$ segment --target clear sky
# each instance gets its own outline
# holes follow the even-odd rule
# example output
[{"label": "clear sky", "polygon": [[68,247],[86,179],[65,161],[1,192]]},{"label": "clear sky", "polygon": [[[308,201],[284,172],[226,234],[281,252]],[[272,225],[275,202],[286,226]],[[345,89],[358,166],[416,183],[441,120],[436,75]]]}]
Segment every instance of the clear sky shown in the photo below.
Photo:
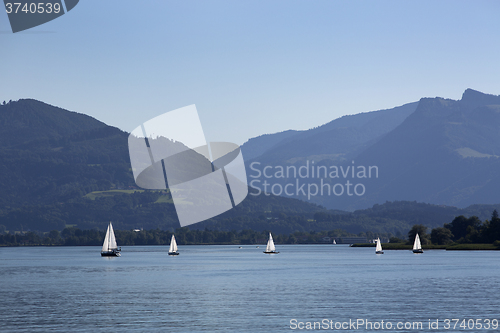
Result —
[{"label": "clear sky", "polygon": [[500,94],[500,1],[310,1],[251,0],[247,1],[82,0],[73,10],[58,19],[24,32],[12,34],[6,13],[0,11],[0,101],[33,98],[67,109],[90,115],[108,124],[130,131],[143,122],[167,111],[195,103],[208,141],[228,141],[241,144],[251,137],[291,129],[306,129],[323,124],[343,115],[394,107],[426,97],[441,97],[459,99],[467,87],[487,93]]}]

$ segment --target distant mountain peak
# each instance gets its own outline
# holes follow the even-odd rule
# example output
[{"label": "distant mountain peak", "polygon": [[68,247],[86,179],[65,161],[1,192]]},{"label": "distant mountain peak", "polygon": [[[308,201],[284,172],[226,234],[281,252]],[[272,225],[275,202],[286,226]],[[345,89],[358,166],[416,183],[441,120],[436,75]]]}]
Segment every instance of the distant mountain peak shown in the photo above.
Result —
[{"label": "distant mountain peak", "polygon": [[500,104],[500,96],[490,94],[486,94],[479,91],[468,88],[464,92],[462,96],[461,102],[470,106],[474,106],[476,107],[494,104]]},{"label": "distant mountain peak", "polygon": [[481,97],[487,95],[487,94],[481,92],[470,88],[467,88],[464,92],[462,96],[462,100],[466,100]]},{"label": "distant mountain peak", "polygon": [[32,99],[21,99],[17,101],[11,101],[4,105],[0,105],[0,147],[4,147],[14,146],[36,140],[51,138],[58,138],[80,132],[107,127],[106,124],[88,115],[66,110],[43,102]]}]

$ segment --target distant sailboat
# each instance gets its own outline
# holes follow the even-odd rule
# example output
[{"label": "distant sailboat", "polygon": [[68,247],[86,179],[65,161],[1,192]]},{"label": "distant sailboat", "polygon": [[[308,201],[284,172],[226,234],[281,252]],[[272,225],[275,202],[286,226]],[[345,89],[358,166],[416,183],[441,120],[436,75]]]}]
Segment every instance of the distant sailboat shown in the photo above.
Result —
[{"label": "distant sailboat", "polygon": [[179,255],[179,254],[176,241],[174,235],[172,235],[172,236],[169,249],[168,255]]},{"label": "distant sailboat", "polygon": [[384,254],[384,252],[383,252],[380,240],[380,238],[377,238],[376,243],[376,254]]},{"label": "distant sailboat", "polygon": [[423,251],[421,245],[420,239],[418,234],[417,232],[415,239],[413,247],[413,253],[423,253]]},{"label": "distant sailboat", "polygon": [[335,238],[333,241],[333,245],[336,245],[337,244]]},{"label": "distant sailboat", "polygon": [[110,222],[107,229],[101,252],[101,256],[113,256],[118,257],[122,255],[120,253],[121,249],[119,251],[118,249],[115,236],[111,222]]},{"label": "distant sailboat", "polygon": [[280,252],[276,252],[275,247],[271,233],[269,234],[269,238],[266,249],[264,252],[266,254],[276,254]]}]

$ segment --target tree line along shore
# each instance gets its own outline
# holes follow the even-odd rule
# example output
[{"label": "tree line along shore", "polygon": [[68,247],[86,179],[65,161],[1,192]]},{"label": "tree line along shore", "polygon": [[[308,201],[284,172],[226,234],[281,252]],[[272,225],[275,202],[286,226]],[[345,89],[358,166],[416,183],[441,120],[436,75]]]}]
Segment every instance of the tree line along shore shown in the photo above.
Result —
[{"label": "tree line along shore", "polygon": [[[497,210],[494,210],[490,219],[483,222],[474,216],[468,218],[462,215],[457,217],[450,223],[445,223],[444,226],[432,229],[431,234],[427,233],[427,228],[423,225],[414,225],[408,233],[408,240],[401,239],[396,237],[391,237],[388,244],[383,244],[384,250],[408,250],[412,248],[413,241],[417,233],[419,234],[423,249],[469,250],[500,250],[500,220]],[[370,247],[376,244],[365,243],[363,244],[353,244],[352,247]]]},{"label": "tree line along shore", "polygon": [[[333,240],[348,237],[363,237],[369,240],[379,237],[389,241],[382,245],[388,250],[397,250],[410,249],[416,234],[419,233],[423,249],[469,250],[500,250],[500,219],[496,210],[494,210],[490,220],[481,221],[474,216],[468,218],[462,215],[455,217],[451,223],[445,223],[443,227],[433,228],[429,234],[426,226],[419,224],[412,227],[406,239],[389,234],[384,234],[368,232],[355,235],[340,229],[328,231],[317,231],[275,234],[274,239],[277,244],[331,244]],[[169,245],[171,235],[175,234],[177,241],[179,245],[252,245],[265,244],[269,230],[258,231],[250,230],[235,231],[199,230],[191,230],[187,227],[177,228],[174,232],[159,229],[149,230],[115,230],[117,241],[120,246],[141,245]],[[0,246],[100,246],[104,238],[104,231],[94,229],[90,230],[81,230],[75,227],[68,227],[60,232],[56,230],[45,232],[4,233],[0,235]],[[372,243],[352,244],[355,247],[376,246]]]}]

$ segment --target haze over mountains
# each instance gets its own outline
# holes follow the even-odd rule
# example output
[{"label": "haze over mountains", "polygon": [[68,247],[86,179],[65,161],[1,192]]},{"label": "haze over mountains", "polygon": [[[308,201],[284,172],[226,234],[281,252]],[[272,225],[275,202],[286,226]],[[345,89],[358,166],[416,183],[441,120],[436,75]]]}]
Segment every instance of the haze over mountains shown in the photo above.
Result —
[{"label": "haze over mountains", "polygon": [[[286,132],[263,136],[250,140],[241,147],[248,167],[253,161],[261,164],[254,164],[260,172],[266,166],[272,166],[272,171],[276,171],[276,165],[282,167],[311,165],[342,168],[355,167],[356,177],[349,172],[346,177],[333,178],[323,177],[324,182],[333,185],[337,183],[345,184],[347,179],[353,184],[362,183],[366,191],[362,196],[352,195],[320,195],[310,196],[310,201],[331,208],[347,210],[366,208],[378,203],[395,200],[413,200],[435,204],[463,207],[476,203],[491,204],[500,202],[500,96],[488,95],[468,88],[459,101],[440,98],[422,98],[419,102],[407,104],[397,108],[342,117],[317,128],[300,132]],[[257,176],[258,172],[248,168],[249,181],[257,179],[261,190],[263,181],[284,186],[299,179],[300,183],[321,185],[321,179],[305,179],[298,176],[285,178]],[[356,178],[360,166],[377,166],[379,177]],[[295,197],[307,200],[307,195],[292,191]],[[257,146],[263,147],[263,151],[258,151]]]},{"label": "haze over mountains", "polygon": [[313,159],[317,160],[326,159],[337,161],[345,161],[354,156],[372,143],[378,138],[392,130],[403,122],[416,108],[419,102],[415,102],[387,110],[376,111],[341,117],[321,126],[305,131],[295,131],[291,130],[279,133],[263,135],[249,140],[241,146],[246,162],[258,157],[258,161],[269,163],[281,162],[285,161],[293,163],[302,159]]},{"label": "haze over mountains", "polygon": [[[340,178],[323,179],[330,185],[341,182],[363,183],[367,192],[361,196],[311,196],[311,203],[281,196],[250,195],[237,207],[210,220],[191,226],[195,228],[214,228],[220,230],[242,230],[247,228],[277,232],[344,229],[350,232],[374,231],[405,234],[412,224],[419,223],[434,227],[449,223],[456,214],[475,214],[486,220],[494,209],[499,209],[498,178],[500,147],[500,97],[467,90],[459,102],[438,98],[427,98],[392,109],[342,117],[322,126],[306,131],[292,131],[262,136],[249,140],[242,148],[250,180],[260,179],[285,184],[291,179],[252,178],[256,173],[250,167],[250,162],[260,162],[260,170],[266,166],[303,166],[309,163],[318,166],[344,168],[339,170]],[[35,100],[25,99],[0,106],[0,230],[61,230],[71,224],[83,229],[104,228],[111,219],[117,229],[145,228],[176,229],[179,225],[170,194],[161,191],[131,192],[134,185],[127,145],[128,134],[88,116],[49,105]],[[351,177],[351,171],[342,176],[343,169],[354,166],[378,166],[378,177],[368,178]],[[319,183],[322,178],[300,179],[300,182]],[[435,206],[444,205],[463,207],[474,204],[494,204],[470,206],[466,209]],[[364,209],[350,214],[344,210]],[[303,194],[294,196],[307,201]],[[315,204],[336,210],[328,210]],[[413,202],[426,202],[434,205]]]}]

